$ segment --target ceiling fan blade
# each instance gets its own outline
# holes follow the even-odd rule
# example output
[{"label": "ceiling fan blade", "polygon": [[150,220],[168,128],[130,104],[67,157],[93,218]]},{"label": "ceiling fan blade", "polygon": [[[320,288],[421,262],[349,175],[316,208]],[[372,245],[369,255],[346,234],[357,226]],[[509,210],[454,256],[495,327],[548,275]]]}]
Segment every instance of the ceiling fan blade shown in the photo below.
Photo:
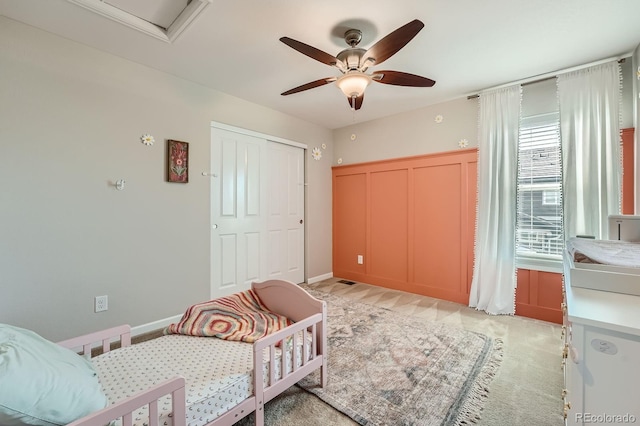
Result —
[{"label": "ceiling fan blade", "polygon": [[383,62],[396,53],[415,37],[420,30],[425,26],[421,21],[416,19],[392,32],[373,45],[362,57],[363,62],[370,58],[374,60],[374,64],[377,65]]},{"label": "ceiling fan blade", "polygon": [[344,69],[344,64],[338,59],[336,57],[325,52],[301,42],[287,37],[281,37],[280,41],[292,48],[305,55],[311,58],[323,63],[331,66],[335,66],[341,69]]},{"label": "ceiling fan blade", "polygon": [[281,93],[282,96],[284,96],[292,94],[322,86],[337,80],[337,78],[333,77],[328,77],[330,78],[325,78],[310,82]]},{"label": "ceiling fan blade", "polygon": [[428,78],[408,73],[388,70],[381,71],[377,71],[372,74],[372,80],[380,83],[400,86],[421,87],[432,87],[436,82]]},{"label": "ceiling fan blade", "polygon": [[347,97],[348,102],[351,109],[359,110],[362,106],[364,98],[364,93],[357,97]]}]

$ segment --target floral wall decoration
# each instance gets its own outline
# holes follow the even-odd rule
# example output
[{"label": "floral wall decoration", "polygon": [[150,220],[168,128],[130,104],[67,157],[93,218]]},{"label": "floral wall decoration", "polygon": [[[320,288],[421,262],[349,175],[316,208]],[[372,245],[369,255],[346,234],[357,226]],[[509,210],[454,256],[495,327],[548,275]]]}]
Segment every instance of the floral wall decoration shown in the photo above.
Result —
[{"label": "floral wall decoration", "polygon": [[440,122],[441,124],[443,120],[443,116],[439,114],[435,116],[434,121],[439,124]]},{"label": "floral wall decoration", "polygon": [[314,160],[320,160],[322,157],[322,152],[319,147],[314,147],[311,153]]},{"label": "floral wall decoration", "polygon": [[466,139],[461,139],[458,143],[459,148],[466,148],[468,145],[468,140]]},{"label": "floral wall decoration", "polygon": [[168,182],[188,183],[188,155],[189,145],[188,143],[174,140],[168,140]]},{"label": "floral wall decoration", "polygon": [[153,136],[149,134],[143,134],[141,137],[141,142],[146,146],[151,146],[154,144],[155,140]]}]

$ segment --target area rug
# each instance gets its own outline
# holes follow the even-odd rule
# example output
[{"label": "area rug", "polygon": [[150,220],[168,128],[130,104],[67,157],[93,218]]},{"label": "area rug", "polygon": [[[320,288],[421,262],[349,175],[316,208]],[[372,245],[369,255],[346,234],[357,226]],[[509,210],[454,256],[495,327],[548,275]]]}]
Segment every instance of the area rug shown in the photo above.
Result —
[{"label": "area rug", "polygon": [[480,416],[484,401],[488,395],[488,386],[499,367],[502,356],[502,342],[455,326],[431,322],[404,315],[397,312],[343,298],[336,295],[308,289],[314,296],[327,302],[328,310],[328,384],[320,389],[317,371],[297,384],[362,425],[372,426],[377,425],[464,425],[476,423]]}]

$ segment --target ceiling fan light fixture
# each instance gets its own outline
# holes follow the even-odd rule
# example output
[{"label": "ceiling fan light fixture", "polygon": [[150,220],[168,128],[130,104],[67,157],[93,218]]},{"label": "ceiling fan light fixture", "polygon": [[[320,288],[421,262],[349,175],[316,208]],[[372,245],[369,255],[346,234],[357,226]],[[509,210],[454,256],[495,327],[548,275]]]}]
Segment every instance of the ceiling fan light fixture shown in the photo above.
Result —
[{"label": "ceiling fan light fixture", "polygon": [[414,38],[425,25],[417,19],[414,20],[390,33],[378,41],[367,50],[357,47],[362,37],[361,30],[351,29],[345,33],[345,41],[349,47],[334,56],[316,48],[288,37],[281,37],[280,41],[297,51],[317,61],[339,69],[343,76],[325,78],[313,81],[283,92],[282,96],[288,95],[319,87],[334,81],[346,97],[352,110],[358,110],[362,108],[366,88],[372,81],[388,85],[416,87],[432,87],[436,81],[424,77],[403,72],[390,70],[373,72],[372,74],[365,74],[369,67],[381,64],[395,54]]},{"label": "ceiling fan light fixture", "polygon": [[371,77],[368,75],[358,71],[351,71],[340,77],[336,82],[337,85],[345,95],[347,98],[360,97],[364,92],[371,81]]}]

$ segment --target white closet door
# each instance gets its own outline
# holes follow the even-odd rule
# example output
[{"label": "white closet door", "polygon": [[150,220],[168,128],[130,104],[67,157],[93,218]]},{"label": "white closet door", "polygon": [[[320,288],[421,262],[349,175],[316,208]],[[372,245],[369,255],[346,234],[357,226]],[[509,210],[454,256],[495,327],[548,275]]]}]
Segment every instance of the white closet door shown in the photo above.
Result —
[{"label": "white closet door", "polygon": [[211,287],[212,298],[223,296],[250,288],[251,281],[263,280],[266,269],[266,241],[265,237],[266,191],[266,140],[244,134],[213,128],[212,133],[211,162],[212,166],[211,205],[211,257]]},{"label": "white closet door", "polygon": [[297,283],[304,282],[304,148],[284,143],[267,141],[267,136],[212,126],[211,163],[211,297],[215,298],[251,288],[251,282],[274,278],[284,279]]},{"label": "white closet door", "polygon": [[267,148],[268,167],[267,232],[267,279],[279,278],[298,283],[304,282],[304,150],[297,147],[268,141]]}]

